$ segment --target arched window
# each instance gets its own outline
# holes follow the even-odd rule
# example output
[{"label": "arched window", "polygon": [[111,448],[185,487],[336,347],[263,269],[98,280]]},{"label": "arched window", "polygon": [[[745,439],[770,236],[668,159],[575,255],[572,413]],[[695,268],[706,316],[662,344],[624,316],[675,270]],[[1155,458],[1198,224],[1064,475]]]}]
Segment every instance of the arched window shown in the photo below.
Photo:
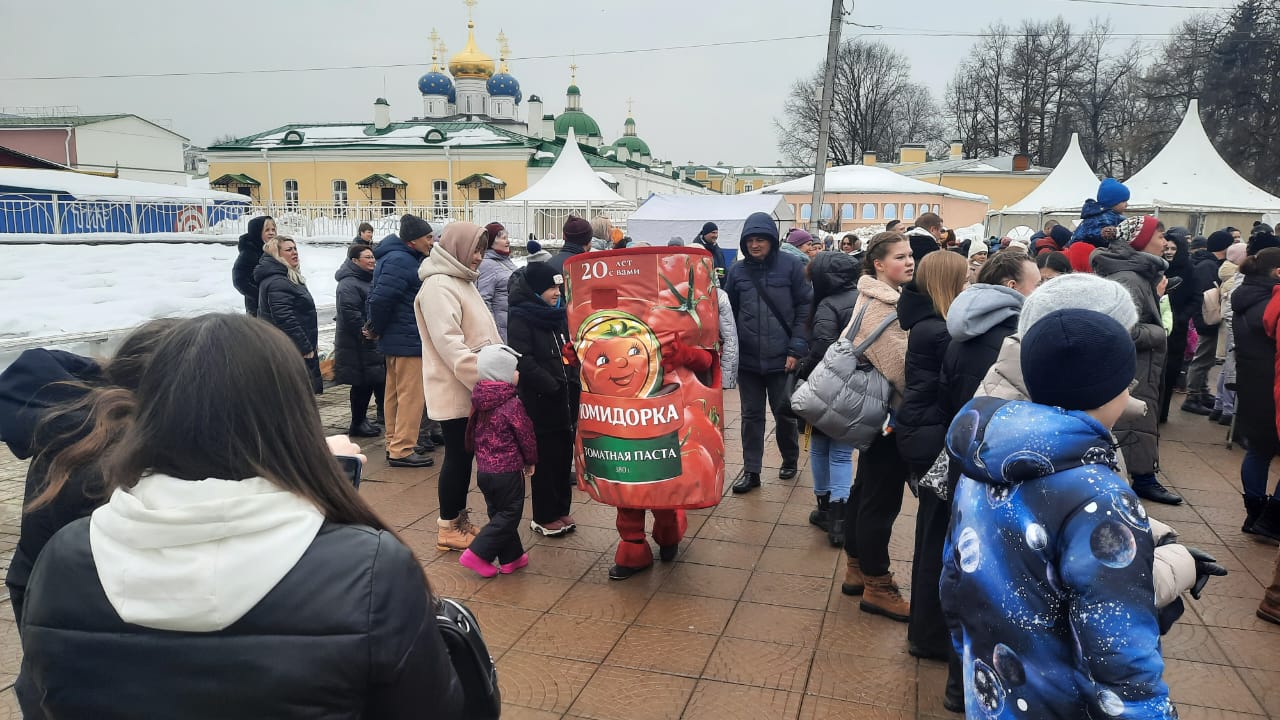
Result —
[{"label": "arched window", "polygon": [[811,204],[806,203],[801,205],[801,210],[800,215],[802,220],[807,221],[811,219]]},{"label": "arched window", "polygon": [[841,205],[841,220],[853,220],[855,217],[855,208],[853,204],[849,203],[845,203]]},{"label": "arched window", "polygon": [[932,211],[935,215],[940,213],[940,206],[937,204],[933,204],[932,207]]},{"label": "arched window", "polygon": [[829,220],[833,218],[833,204],[824,204],[822,210],[822,220]]},{"label": "arched window", "polygon": [[866,220],[872,220],[876,219],[876,204],[872,203],[864,203],[862,206],[861,219]]},{"label": "arched window", "polygon": [[914,220],[916,213],[916,206],[912,203],[903,203],[902,216],[904,220]]},{"label": "arched window", "polygon": [[898,206],[894,203],[886,203],[883,207],[883,219],[888,220],[892,220],[897,219],[897,212]]}]

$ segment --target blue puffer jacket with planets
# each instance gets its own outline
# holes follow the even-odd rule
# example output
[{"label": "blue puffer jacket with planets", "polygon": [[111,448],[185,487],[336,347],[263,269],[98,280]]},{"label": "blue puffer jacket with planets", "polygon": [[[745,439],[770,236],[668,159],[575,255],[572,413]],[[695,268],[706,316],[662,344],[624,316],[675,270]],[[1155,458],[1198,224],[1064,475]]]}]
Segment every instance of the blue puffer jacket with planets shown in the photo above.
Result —
[{"label": "blue puffer jacket with planets", "polygon": [[948,430],[947,450],[963,473],[953,499],[952,521],[944,553],[941,600],[957,653],[963,659],[966,711],[969,718],[1177,718],[1164,681],[1152,576],[1153,543],[1145,510],[1116,470],[1116,453],[1106,428],[1086,413],[980,396],[965,405]]}]

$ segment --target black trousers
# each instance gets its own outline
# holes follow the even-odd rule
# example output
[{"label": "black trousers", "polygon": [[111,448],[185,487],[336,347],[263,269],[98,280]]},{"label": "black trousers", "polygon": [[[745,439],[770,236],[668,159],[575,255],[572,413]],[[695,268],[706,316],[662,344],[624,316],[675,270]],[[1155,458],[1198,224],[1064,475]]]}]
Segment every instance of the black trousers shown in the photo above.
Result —
[{"label": "black trousers", "polygon": [[950,502],[939,499],[937,495],[927,488],[921,488],[917,515],[911,584],[911,606],[908,630],[908,639],[910,644],[939,657],[945,657],[952,652],[951,636],[944,621],[940,598],[940,580],[943,564],[943,549],[949,529],[951,511]]},{"label": "black trousers", "polygon": [[477,484],[485,498],[489,521],[472,541],[470,549],[474,554],[487,561],[491,561],[496,558],[500,564],[510,563],[520,558],[524,551],[518,532],[525,498],[524,478],[521,471],[503,473],[478,473]]},{"label": "black trousers", "polygon": [[846,510],[845,533],[845,550],[849,557],[859,558],[863,575],[882,576],[889,572],[890,562],[888,548],[894,522],[900,511],[909,468],[898,452],[895,435],[879,436],[866,451],[860,453],[851,493]]},{"label": "black trousers", "polygon": [[760,473],[763,458],[764,446],[766,397],[776,422],[775,437],[785,466],[796,466],[799,454],[799,434],[797,421],[785,405],[789,400],[785,395],[786,373],[782,371],[764,374],[740,370],[738,380],[741,408],[741,428],[743,463],[744,472]]},{"label": "black trousers", "polygon": [[1175,320],[1173,331],[1168,335],[1166,360],[1164,368],[1163,384],[1160,405],[1159,423],[1167,422],[1173,395],[1185,362],[1184,356],[1187,344],[1188,327],[1189,321],[1185,320],[1180,321]]},{"label": "black trousers", "polygon": [[573,432],[567,429],[536,434],[538,461],[531,479],[532,507],[533,520],[542,526],[570,514],[573,483],[571,467],[574,441]]},{"label": "black trousers", "polygon": [[370,399],[376,397],[377,406],[380,415],[383,407],[385,390],[385,383],[365,385],[350,385],[351,422],[350,426],[354,428],[367,420],[367,413]]},{"label": "black trousers", "polygon": [[438,483],[438,496],[440,507],[440,517],[445,520],[453,520],[465,508],[474,458],[474,454],[467,451],[465,440],[468,418],[463,418],[441,421],[441,431],[445,439],[445,452]]}]

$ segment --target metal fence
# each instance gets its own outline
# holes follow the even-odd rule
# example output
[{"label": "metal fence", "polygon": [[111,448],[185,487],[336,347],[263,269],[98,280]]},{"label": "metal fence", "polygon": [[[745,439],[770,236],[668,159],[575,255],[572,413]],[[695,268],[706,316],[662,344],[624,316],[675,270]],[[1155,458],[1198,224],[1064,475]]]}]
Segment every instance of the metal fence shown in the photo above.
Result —
[{"label": "metal fence", "polygon": [[210,228],[241,215],[246,204],[236,202],[168,200],[151,202],[134,199],[106,200],[69,200],[47,195],[43,196],[8,196],[0,199],[0,233],[71,234],[96,233],[131,233],[140,234],[186,232],[207,232]]},{"label": "metal fence", "polygon": [[249,219],[263,214],[274,217],[279,233],[301,238],[330,237],[354,237],[361,222],[373,224],[376,239],[398,231],[400,217],[407,212],[417,215],[438,226],[454,221],[468,221],[483,224],[500,221],[514,240],[559,238],[564,223],[571,214],[589,218],[601,214],[623,229],[634,209],[632,205],[594,206],[590,203],[541,204],[506,202],[452,205],[429,202],[401,201],[395,203],[329,204],[284,202],[259,204],[213,201],[147,201],[140,199],[102,200],[68,200],[49,195],[11,196],[0,198],[0,234],[187,233],[215,235],[238,235],[246,232]]}]

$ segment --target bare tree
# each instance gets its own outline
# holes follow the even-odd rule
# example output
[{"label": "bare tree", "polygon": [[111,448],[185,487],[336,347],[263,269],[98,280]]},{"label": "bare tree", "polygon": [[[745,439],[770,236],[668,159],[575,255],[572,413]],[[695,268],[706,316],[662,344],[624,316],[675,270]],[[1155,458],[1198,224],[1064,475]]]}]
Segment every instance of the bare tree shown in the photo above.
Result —
[{"label": "bare tree", "polygon": [[[851,164],[859,162],[864,152],[891,153],[906,142],[936,143],[941,140],[942,124],[936,105],[927,88],[912,81],[910,63],[906,56],[882,43],[853,38],[844,41],[839,49],[834,81],[829,159],[836,164]],[[780,148],[793,162],[811,164],[816,152],[820,92],[824,68],[819,67],[809,78],[795,82],[784,105],[784,118],[774,119]]]}]

